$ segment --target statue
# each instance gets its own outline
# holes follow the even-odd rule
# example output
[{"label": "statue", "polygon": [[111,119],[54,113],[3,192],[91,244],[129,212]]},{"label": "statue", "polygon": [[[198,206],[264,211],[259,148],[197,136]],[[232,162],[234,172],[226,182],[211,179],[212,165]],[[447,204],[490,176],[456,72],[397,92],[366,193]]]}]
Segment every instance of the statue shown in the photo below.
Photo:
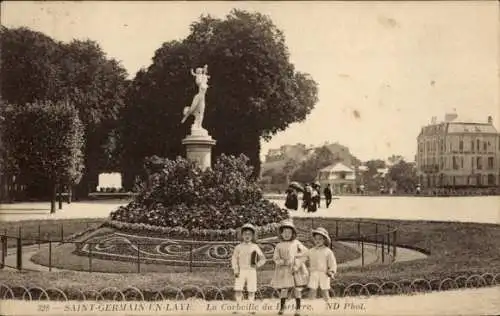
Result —
[{"label": "statue", "polygon": [[197,130],[201,131],[204,130],[202,126],[204,114],[205,106],[205,95],[208,88],[208,80],[210,77],[208,74],[208,65],[206,65],[202,68],[196,68],[196,72],[191,69],[191,75],[195,77],[195,81],[199,89],[197,94],[193,98],[191,106],[185,107],[183,111],[183,118],[181,123],[184,123],[189,116],[192,115],[195,117],[194,122],[191,128],[192,131]]}]

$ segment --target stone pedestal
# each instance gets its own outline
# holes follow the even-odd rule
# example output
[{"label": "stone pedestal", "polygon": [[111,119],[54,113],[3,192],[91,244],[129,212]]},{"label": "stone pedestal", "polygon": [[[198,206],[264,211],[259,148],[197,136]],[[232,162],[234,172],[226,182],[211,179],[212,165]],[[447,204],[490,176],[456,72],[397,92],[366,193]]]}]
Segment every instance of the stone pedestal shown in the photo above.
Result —
[{"label": "stone pedestal", "polygon": [[191,161],[195,162],[202,170],[204,170],[211,167],[211,148],[217,143],[208,133],[205,129],[192,129],[191,134],[182,140],[182,144],[186,146],[186,158]]}]

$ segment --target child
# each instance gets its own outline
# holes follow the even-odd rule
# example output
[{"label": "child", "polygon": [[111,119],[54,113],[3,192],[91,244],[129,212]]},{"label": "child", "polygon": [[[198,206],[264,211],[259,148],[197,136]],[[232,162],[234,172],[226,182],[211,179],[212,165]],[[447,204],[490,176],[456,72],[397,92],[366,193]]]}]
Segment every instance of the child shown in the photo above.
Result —
[{"label": "child", "polygon": [[281,315],[284,313],[285,303],[288,296],[289,289],[294,288],[294,294],[296,302],[296,310],[295,315],[299,316],[301,301],[301,291],[307,284],[308,273],[304,263],[307,255],[307,248],[301,242],[296,239],[297,233],[295,226],[290,220],[285,220],[280,223],[279,232],[280,241],[276,246],[273,257],[275,264],[275,273],[272,282],[273,287],[280,290],[280,309],[278,314]]},{"label": "child", "polygon": [[321,289],[322,295],[325,300],[329,300],[330,278],[334,278],[337,270],[337,266],[336,259],[333,252],[329,247],[331,243],[331,240],[327,231],[324,228],[320,227],[312,231],[313,238],[315,247],[309,250],[308,254],[308,258],[310,271],[310,275],[308,287],[310,291],[310,298],[315,300],[318,287]]},{"label": "child", "polygon": [[254,300],[257,287],[257,281],[256,268],[260,267],[265,264],[266,260],[264,254],[256,243],[256,228],[251,224],[246,224],[242,226],[241,231],[242,242],[235,247],[232,257],[232,266],[235,277],[235,283],[234,288],[236,301],[240,302],[243,297],[243,288],[246,282],[248,293],[248,297],[250,301]]}]

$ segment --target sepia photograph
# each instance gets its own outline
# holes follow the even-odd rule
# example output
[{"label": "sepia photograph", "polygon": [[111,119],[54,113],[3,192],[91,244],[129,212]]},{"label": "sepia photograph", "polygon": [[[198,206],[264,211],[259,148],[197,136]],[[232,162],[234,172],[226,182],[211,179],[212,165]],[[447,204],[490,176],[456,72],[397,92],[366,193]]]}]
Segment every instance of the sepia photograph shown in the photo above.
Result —
[{"label": "sepia photograph", "polygon": [[498,1],[1,1],[0,15],[0,315],[500,315],[500,9]]}]

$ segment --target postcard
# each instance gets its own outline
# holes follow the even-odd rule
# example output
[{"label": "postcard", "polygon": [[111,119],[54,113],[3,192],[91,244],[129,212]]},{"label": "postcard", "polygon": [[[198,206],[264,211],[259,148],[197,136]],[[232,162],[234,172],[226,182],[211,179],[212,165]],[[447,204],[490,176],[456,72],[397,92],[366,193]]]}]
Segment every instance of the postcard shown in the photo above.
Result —
[{"label": "postcard", "polygon": [[500,144],[499,7],[495,1],[446,1],[440,2],[346,1],[119,1],[5,1],[1,3],[0,188],[0,312],[4,315],[500,315]]}]

